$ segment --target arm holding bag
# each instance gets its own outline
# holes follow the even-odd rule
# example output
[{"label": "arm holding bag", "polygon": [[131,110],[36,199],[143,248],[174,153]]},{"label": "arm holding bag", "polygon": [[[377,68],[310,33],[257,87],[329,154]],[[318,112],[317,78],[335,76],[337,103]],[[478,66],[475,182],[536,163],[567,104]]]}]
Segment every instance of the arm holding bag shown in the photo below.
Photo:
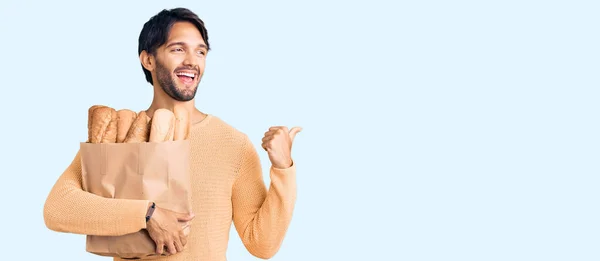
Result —
[{"label": "arm holding bag", "polygon": [[[181,213],[191,213],[190,160],[190,140],[178,140],[176,141],[129,143],[80,143],[83,185],[85,191],[107,198],[138,199],[151,200],[162,208]],[[86,239],[86,251],[99,255],[132,259],[151,259],[160,257],[155,251],[157,247],[145,229],[134,233],[118,236],[102,236],[88,235]],[[184,233],[190,233],[187,222],[181,224],[184,229]]]}]

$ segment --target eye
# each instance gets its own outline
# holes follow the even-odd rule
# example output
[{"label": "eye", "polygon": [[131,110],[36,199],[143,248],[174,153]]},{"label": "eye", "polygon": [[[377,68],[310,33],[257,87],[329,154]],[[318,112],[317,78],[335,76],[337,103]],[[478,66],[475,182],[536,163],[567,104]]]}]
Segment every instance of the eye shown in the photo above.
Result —
[{"label": "eye", "polygon": [[184,50],[181,48],[174,48],[173,51],[176,52],[181,52]]},{"label": "eye", "polygon": [[205,54],[205,51],[198,51],[198,54],[202,56],[206,55]]}]

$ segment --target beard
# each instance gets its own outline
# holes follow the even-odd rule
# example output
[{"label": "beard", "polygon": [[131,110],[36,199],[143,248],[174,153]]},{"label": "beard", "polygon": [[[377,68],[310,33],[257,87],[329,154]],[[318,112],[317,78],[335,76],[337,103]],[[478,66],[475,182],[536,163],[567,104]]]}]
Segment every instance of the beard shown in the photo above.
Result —
[{"label": "beard", "polygon": [[165,93],[175,100],[184,102],[192,100],[195,97],[201,77],[199,68],[185,68],[190,69],[197,71],[198,80],[195,86],[191,89],[185,88],[178,88],[176,79],[174,79],[173,75],[162,63],[157,60],[156,63],[156,68],[157,78],[158,82]]}]

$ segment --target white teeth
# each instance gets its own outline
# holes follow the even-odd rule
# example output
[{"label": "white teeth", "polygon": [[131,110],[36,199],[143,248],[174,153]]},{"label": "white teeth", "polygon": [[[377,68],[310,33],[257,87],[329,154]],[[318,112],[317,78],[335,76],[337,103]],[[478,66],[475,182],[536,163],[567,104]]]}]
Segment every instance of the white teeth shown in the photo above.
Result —
[{"label": "white teeth", "polygon": [[181,72],[176,74],[179,75],[190,77],[192,78],[196,76],[195,75],[194,73],[189,73]]}]

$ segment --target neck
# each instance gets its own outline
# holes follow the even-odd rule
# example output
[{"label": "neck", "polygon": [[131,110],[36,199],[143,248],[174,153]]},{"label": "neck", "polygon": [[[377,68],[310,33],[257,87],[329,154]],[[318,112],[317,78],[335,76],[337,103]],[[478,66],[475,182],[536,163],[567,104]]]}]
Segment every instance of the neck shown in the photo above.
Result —
[{"label": "neck", "polygon": [[150,117],[152,117],[155,111],[162,108],[174,111],[174,108],[183,108],[190,112],[191,118],[191,124],[197,123],[203,120],[207,115],[199,111],[195,106],[195,99],[188,101],[178,101],[173,99],[164,92],[161,87],[158,86],[154,88],[154,96],[150,107],[146,110],[146,114]]}]

